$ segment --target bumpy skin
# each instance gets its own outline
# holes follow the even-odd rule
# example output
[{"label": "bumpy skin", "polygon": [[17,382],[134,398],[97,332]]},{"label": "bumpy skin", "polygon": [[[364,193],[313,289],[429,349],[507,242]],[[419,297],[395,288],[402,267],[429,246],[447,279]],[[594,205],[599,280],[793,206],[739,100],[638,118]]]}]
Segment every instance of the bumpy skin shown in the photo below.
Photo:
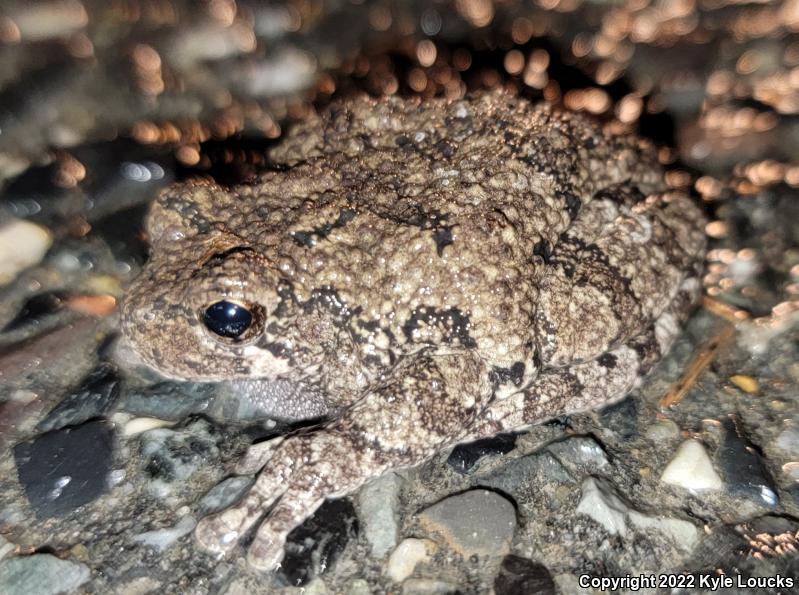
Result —
[{"label": "bumpy skin", "polygon": [[[448,445],[611,402],[625,396],[668,348],[699,292],[698,278],[704,250],[703,215],[686,196],[667,192],[652,146],[635,137],[612,135],[586,118],[495,92],[460,101],[361,98],[333,105],[323,116],[295,129],[271,156],[277,166],[250,184],[225,189],[204,181],[175,186],[159,197],[148,220],[153,255],[141,277],[132,285],[123,309],[123,332],[135,352],[152,367],[173,379],[226,382],[246,398],[256,399],[276,417],[291,419],[325,417],[320,426],[254,448],[244,468],[264,468],[250,493],[233,508],[203,520],[196,531],[199,542],[213,552],[228,552],[263,517],[248,554],[251,565],[269,570],[280,560],[285,536],[327,497],[345,494],[389,468],[417,464]],[[248,305],[256,322],[240,339],[220,338],[202,325],[202,311],[221,298]]]}]

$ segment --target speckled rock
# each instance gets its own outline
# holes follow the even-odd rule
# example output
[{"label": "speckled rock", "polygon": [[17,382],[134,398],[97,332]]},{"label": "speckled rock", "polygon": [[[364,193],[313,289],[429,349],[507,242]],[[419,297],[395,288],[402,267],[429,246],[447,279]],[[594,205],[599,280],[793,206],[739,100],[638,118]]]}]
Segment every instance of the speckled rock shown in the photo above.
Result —
[{"label": "speckled rock", "polygon": [[466,556],[475,554],[497,556],[507,552],[516,527],[516,513],[512,504],[505,498],[494,492],[477,488],[443,500],[421,512],[419,518],[421,526],[433,536],[437,536],[452,549]]},{"label": "speckled rock", "polygon": [[90,576],[90,571],[85,565],[61,559],[49,554],[37,554],[29,556],[6,559],[0,562],[0,591],[5,595],[54,595],[71,592],[87,581]]},{"label": "speckled rock", "polygon": [[690,552],[699,540],[699,530],[691,523],[681,519],[645,514],[634,509],[618,495],[613,487],[604,480],[589,478],[582,483],[582,496],[576,512],[588,515],[612,534],[627,538],[633,539],[633,533],[656,532],[670,541],[673,546],[686,553]]},{"label": "speckled rock", "polygon": [[388,473],[364,485],[358,495],[358,501],[360,516],[364,526],[364,535],[370,544],[373,557],[381,558],[389,553],[397,545],[399,530],[398,524],[399,506],[399,492],[401,485],[401,478],[395,473]]}]

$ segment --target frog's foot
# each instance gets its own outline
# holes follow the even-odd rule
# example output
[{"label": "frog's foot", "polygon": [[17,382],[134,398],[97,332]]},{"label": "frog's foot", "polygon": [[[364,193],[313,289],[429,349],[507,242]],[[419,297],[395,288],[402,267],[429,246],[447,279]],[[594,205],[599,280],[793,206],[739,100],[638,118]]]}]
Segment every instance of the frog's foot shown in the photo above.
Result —
[{"label": "frog's foot", "polygon": [[[459,354],[435,357],[420,355],[410,359],[372,392],[366,395],[340,418],[316,431],[289,435],[274,449],[254,485],[243,500],[229,509],[201,520],[196,530],[196,537],[200,545],[213,553],[222,555],[231,551],[263,517],[249,550],[248,561],[256,569],[272,571],[280,560],[288,533],[313,513],[326,498],[342,496],[353,491],[370,478],[379,475],[389,468],[415,465],[434,453],[443,445],[460,437],[492,393],[489,375],[482,362],[474,355]],[[267,445],[264,457],[254,456],[258,463],[265,459],[271,449]]]},{"label": "frog's foot", "polygon": [[345,494],[355,489],[367,478],[383,470],[365,455],[361,455],[345,434],[323,431],[291,435],[277,447],[248,494],[235,506],[201,520],[195,532],[196,538],[201,547],[214,554],[223,555],[228,553],[244,538],[262,517],[264,518],[249,549],[248,560],[251,566],[260,570],[273,570],[279,562],[288,533],[314,512],[326,498]]}]

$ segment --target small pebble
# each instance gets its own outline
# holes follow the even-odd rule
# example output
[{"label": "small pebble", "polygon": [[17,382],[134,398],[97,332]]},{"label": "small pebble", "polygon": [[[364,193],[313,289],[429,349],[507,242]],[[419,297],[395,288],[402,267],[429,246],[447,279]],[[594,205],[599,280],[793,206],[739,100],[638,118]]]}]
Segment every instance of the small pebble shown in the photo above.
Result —
[{"label": "small pebble", "polygon": [[124,437],[130,437],[156,428],[171,427],[175,422],[155,418],[139,417],[129,421],[124,425],[122,433]]},{"label": "small pebble", "polygon": [[12,219],[0,226],[0,285],[8,283],[14,279],[20,272],[40,262],[52,244],[52,238],[49,230],[39,225],[21,219]]},{"label": "small pebble", "polygon": [[403,581],[411,575],[416,567],[419,563],[430,558],[433,554],[436,548],[435,543],[427,539],[407,538],[400,543],[394,550],[390,556],[387,565],[386,574],[393,581],[398,583]]},{"label": "small pebble", "polygon": [[582,496],[577,508],[577,512],[588,516],[601,525],[611,534],[627,537],[627,514],[629,510],[628,506],[614,493],[612,489],[603,482],[601,483],[590,476],[582,483]]},{"label": "small pebble", "polygon": [[235,503],[247,492],[254,482],[253,476],[236,476],[227,478],[209,490],[203,497],[199,503],[199,511],[203,516],[217,512],[227,508]]},{"label": "small pebble", "polygon": [[745,375],[734,375],[730,377],[730,382],[743,391],[750,394],[758,393],[759,388],[758,381],[753,377]]},{"label": "small pebble", "polygon": [[662,482],[695,491],[704,490],[718,490],[722,488],[722,481],[719,475],[713,467],[712,463],[702,443],[694,439],[688,439],[679,446],[674,456],[665,468],[661,477]]},{"label": "small pebble", "polygon": [[401,478],[395,473],[389,472],[365,485],[358,494],[360,517],[364,524],[364,534],[371,547],[372,555],[377,558],[381,558],[388,554],[397,544],[399,532],[398,520],[399,514],[399,492],[401,485]]}]

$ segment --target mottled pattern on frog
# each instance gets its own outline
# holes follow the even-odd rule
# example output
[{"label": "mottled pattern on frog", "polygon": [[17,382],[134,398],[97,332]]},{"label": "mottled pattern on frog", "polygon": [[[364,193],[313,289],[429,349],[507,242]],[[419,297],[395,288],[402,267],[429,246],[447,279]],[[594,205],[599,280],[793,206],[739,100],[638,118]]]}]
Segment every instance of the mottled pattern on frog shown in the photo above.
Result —
[{"label": "mottled pattern on frog", "polygon": [[[415,465],[445,446],[462,440],[523,427],[546,418],[597,406],[622,398],[667,350],[699,292],[698,278],[704,250],[703,216],[686,196],[668,192],[652,146],[630,135],[613,135],[585,117],[493,92],[462,101],[360,98],[335,104],[323,115],[295,128],[271,156],[278,166],[249,183],[227,190],[206,181],[177,185],[158,198],[147,223],[154,250],[144,273],[131,288],[123,309],[123,332],[135,352],[151,366],[173,379],[231,382],[245,397],[264,400],[276,417],[295,419],[328,415],[326,423],[261,449],[262,474],[248,496],[232,509],[201,521],[197,533],[200,544],[213,551],[228,552],[275,501],[250,547],[250,563],[269,569],[279,560],[285,535],[327,497],[347,493],[390,467]],[[256,322],[239,340],[223,339],[203,327],[201,312],[221,298],[249,305]]]}]

